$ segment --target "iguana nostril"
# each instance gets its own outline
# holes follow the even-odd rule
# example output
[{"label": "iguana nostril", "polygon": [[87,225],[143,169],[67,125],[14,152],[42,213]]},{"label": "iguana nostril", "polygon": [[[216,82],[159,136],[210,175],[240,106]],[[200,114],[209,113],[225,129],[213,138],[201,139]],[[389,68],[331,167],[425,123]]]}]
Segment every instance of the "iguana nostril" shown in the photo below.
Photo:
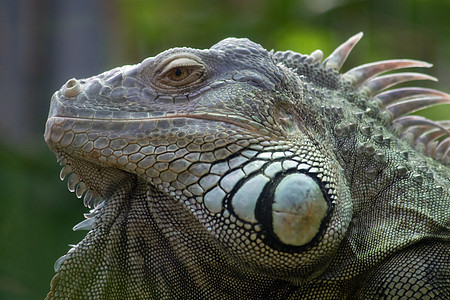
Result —
[{"label": "iguana nostril", "polygon": [[64,96],[65,96],[69,98],[74,97],[80,94],[81,90],[81,86],[77,79],[73,78],[69,80],[68,80],[64,87],[65,87],[64,92],[63,90]]}]

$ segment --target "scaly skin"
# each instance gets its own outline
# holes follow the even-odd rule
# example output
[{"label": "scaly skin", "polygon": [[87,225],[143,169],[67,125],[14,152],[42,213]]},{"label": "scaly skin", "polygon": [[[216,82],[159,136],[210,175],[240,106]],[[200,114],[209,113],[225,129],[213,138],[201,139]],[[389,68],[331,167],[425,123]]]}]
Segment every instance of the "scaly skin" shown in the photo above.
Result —
[{"label": "scaly skin", "polygon": [[[450,298],[450,194],[448,141],[417,143],[425,129],[448,135],[449,123],[402,117],[412,104],[405,95],[422,96],[428,104],[449,102],[450,96],[439,91],[409,89],[394,96],[399,106],[386,101],[393,93],[383,94],[377,84],[389,81],[381,77],[371,78],[382,71],[412,66],[427,67],[425,63],[414,61],[394,61],[384,64],[354,69],[342,75],[337,72],[361,34],[344,43],[323,64],[320,50],[306,56],[290,52],[269,52],[247,39],[225,39],[207,50],[184,48],[170,49],[137,65],[121,67],[87,79],[69,81],[53,96],[45,134],[46,141],[63,166],[61,178],[71,173],[67,185],[93,209],[87,219],[73,228],[89,230],[85,238],[55,264],[56,273],[46,299],[288,299],[373,299]],[[410,75],[405,80],[430,79],[424,75]],[[420,146],[431,156],[425,155]]]}]

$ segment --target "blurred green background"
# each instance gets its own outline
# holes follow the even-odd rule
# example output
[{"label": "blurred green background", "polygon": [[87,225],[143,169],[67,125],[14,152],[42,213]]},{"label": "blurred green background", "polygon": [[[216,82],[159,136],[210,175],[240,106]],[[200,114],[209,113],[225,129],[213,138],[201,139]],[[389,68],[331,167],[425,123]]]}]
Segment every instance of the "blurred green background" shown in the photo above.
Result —
[{"label": "blurred green background", "polygon": [[[87,77],[117,66],[136,63],[165,49],[176,46],[207,48],[225,37],[247,37],[269,49],[285,50],[289,49],[308,54],[319,47],[327,55],[338,45],[357,32],[364,31],[365,35],[343,68],[348,69],[358,64],[389,58],[414,58],[432,62],[435,66],[426,72],[441,79],[439,83],[421,83],[419,85],[438,88],[450,93],[450,1],[446,0],[286,0],[154,1],[132,0],[124,1],[58,0],[0,0],[0,299],[41,299],[46,295],[56,259],[68,250],[68,244],[74,244],[83,238],[85,232],[72,232],[71,227],[82,220],[82,214],[88,211],[58,178],[59,168],[52,153],[48,150],[43,140],[43,132],[49,103],[52,93],[71,77]],[[426,116],[435,119],[450,119],[450,107],[445,106],[426,111]]]}]

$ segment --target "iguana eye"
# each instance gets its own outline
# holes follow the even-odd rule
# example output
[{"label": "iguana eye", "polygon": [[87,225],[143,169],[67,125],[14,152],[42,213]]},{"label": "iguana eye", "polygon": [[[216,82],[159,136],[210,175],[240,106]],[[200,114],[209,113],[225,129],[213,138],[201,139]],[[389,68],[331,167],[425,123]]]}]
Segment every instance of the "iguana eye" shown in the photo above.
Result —
[{"label": "iguana eye", "polygon": [[176,69],[172,69],[168,75],[171,79],[175,81],[179,81],[184,79],[189,75],[190,71],[191,70],[180,68],[174,68]]},{"label": "iguana eye", "polygon": [[178,88],[184,86],[189,86],[194,85],[202,81],[206,70],[203,64],[194,59],[187,57],[179,57],[172,60],[165,64],[161,70],[158,78],[156,84],[164,88],[168,88],[173,87]]}]

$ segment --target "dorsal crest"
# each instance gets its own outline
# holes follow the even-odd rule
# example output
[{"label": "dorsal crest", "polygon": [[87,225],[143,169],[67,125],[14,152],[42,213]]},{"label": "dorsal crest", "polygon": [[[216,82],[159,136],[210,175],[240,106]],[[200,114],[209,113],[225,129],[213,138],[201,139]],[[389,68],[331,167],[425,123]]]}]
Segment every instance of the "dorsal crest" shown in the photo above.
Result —
[{"label": "dorsal crest", "polygon": [[274,56],[275,60],[282,63],[288,68],[297,69],[302,68],[301,74],[305,68],[314,66],[317,72],[321,72],[325,76],[336,75],[334,80],[326,81],[332,83],[331,88],[337,84],[350,84],[356,92],[360,92],[367,97],[369,101],[378,101],[381,109],[385,111],[390,118],[390,124],[403,137],[426,154],[446,164],[450,164],[450,121],[435,121],[417,116],[412,116],[408,114],[433,106],[443,104],[450,104],[450,95],[444,92],[432,89],[416,87],[390,88],[401,83],[418,80],[427,80],[438,81],[435,77],[415,72],[399,72],[382,75],[386,72],[408,68],[415,68],[419,67],[428,68],[433,66],[426,62],[416,60],[404,59],[385,60],[361,65],[351,69],[344,73],[339,73],[348,56],[363,35],[360,31],[338,47],[326,58],[322,61],[322,51],[317,50],[308,55],[304,55],[290,51],[277,52]]}]

